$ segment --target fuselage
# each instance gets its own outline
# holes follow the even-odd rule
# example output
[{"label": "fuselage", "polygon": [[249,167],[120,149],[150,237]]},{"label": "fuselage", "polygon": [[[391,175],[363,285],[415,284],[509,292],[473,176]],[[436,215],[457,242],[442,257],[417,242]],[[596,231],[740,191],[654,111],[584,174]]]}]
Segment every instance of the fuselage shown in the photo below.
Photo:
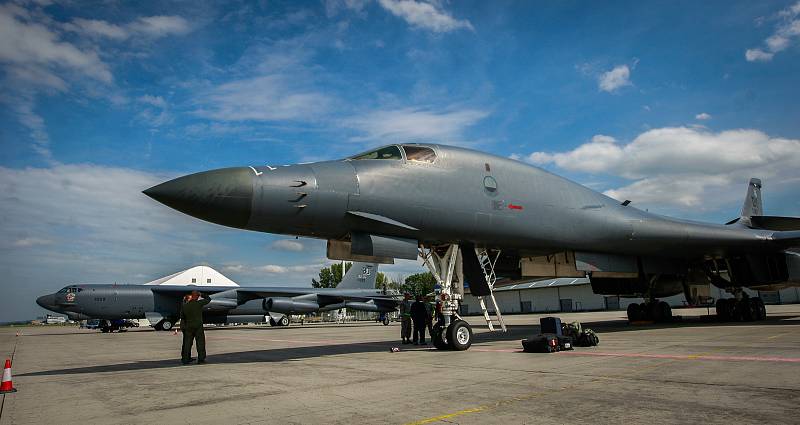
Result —
[{"label": "fuselage", "polygon": [[277,287],[240,287],[236,288],[207,286],[162,286],[101,284],[76,284],[64,288],[56,293],[42,296],[37,299],[37,304],[51,311],[63,314],[75,320],[82,320],[91,318],[102,319],[145,319],[146,313],[155,312],[167,317],[177,317],[180,310],[182,295],[195,290],[210,294],[213,302],[205,307],[203,315],[212,320],[216,316],[247,316],[266,315],[270,313],[265,304],[267,298],[257,297],[239,303],[235,291],[239,290],[254,291],[261,289],[281,298],[295,298],[316,303],[322,311],[338,308],[348,307],[347,303],[326,303],[318,300],[318,295],[327,295],[331,298],[338,296],[353,296],[392,299],[393,295],[383,294],[380,289],[356,289]]},{"label": "fuselage", "polygon": [[[573,182],[522,162],[466,149],[439,145],[390,145],[382,149],[348,159],[287,166],[257,166],[216,170],[185,176],[146,190],[146,194],[172,207],[202,219],[229,226],[257,231],[338,240],[346,239],[355,231],[410,239],[425,244],[470,242],[481,246],[517,250],[524,255],[538,255],[569,250],[641,255],[684,257],[723,254],[731,250],[745,252],[768,245],[768,231],[679,220],[655,215],[617,201]],[[422,156],[418,149],[428,150]]]}]

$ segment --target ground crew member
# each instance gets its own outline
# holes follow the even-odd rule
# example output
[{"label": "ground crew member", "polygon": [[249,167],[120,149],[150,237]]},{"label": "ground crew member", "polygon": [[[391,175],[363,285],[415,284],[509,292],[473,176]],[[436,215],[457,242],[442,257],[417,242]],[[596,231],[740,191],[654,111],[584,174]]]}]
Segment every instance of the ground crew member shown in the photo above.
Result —
[{"label": "ground crew member", "polygon": [[181,306],[180,317],[180,328],[183,334],[182,355],[181,362],[185,365],[195,360],[191,358],[191,349],[194,341],[196,341],[197,358],[198,364],[205,363],[206,354],[202,312],[203,307],[212,301],[205,295],[203,300],[199,300],[200,294],[198,291],[192,291],[191,295],[188,301]]},{"label": "ground crew member", "polygon": [[406,292],[404,295],[404,299],[399,305],[401,320],[401,336],[403,344],[407,344],[411,343],[411,309],[412,303],[410,294]]},{"label": "ground crew member", "polygon": [[413,345],[426,344],[425,337],[425,330],[427,326],[429,316],[427,307],[423,300],[423,295],[417,295],[416,300],[411,307],[411,316],[413,323],[414,330],[413,331]]},{"label": "ground crew member", "polygon": [[433,331],[432,329],[434,316],[434,307],[430,301],[429,297],[425,297],[426,319],[426,323],[428,330],[429,335],[433,336]]}]

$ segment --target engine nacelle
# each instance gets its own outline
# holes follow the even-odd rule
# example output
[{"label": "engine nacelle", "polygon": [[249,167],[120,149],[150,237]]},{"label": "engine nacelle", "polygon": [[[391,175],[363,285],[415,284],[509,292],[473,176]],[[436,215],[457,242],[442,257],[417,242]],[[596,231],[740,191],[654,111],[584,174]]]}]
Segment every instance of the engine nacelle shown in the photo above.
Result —
[{"label": "engine nacelle", "polygon": [[356,310],[374,312],[390,312],[394,310],[394,307],[385,306],[373,303],[367,302],[352,302],[348,301],[345,305],[347,309],[348,308]]},{"label": "engine nacelle", "polygon": [[234,309],[239,305],[236,299],[224,298],[217,298],[215,299],[211,299],[210,303],[203,307],[205,311],[225,311],[229,310]]},{"label": "engine nacelle", "polygon": [[317,311],[320,308],[318,303],[306,300],[296,300],[291,298],[281,297],[277,297],[275,298],[268,298],[264,300],[263,307],[265,311],[287,314],[302,313],[309,313]]}]

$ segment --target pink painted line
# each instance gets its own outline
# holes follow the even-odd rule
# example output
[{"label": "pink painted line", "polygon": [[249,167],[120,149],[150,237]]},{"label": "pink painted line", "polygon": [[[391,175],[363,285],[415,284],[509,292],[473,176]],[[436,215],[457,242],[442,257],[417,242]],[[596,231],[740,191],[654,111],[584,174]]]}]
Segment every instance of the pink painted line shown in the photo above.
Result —
[{"label": "pink painted line", "polygon": [[653,358],[660,359],[689,360],[708,360],[731,361],[752,361],[771,362],[794,363],[800,363],[800,358],[795,358],[775,357],[769,356],[765,357],[757,356],[730,356],[708,355],[680,355],[658,354],[619,353],[586,352],[580,351],[563,351],[559,354],[570,355],[588,356],[611,357]]}]

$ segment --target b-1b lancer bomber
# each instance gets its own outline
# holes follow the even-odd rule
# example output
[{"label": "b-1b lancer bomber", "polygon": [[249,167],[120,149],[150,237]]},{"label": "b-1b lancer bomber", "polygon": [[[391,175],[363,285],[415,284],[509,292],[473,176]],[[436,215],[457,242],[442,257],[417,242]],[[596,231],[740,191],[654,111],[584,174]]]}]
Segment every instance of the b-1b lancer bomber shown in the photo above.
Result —
[{"label": "b-1b lancer bomber", "polygon": [[[759,179],[751,179],[741,216],[725,225],[694,222],[652,214],[520,161],[457,147],[432,144],[389,145],[344,159],[286,166],[255,166],[219,169],[184,176],[144,190],[145,194],[166,205],[203,220],[241,229],[326,239],[328,258],[389,263],[396,259],[422,259],[441,285],[443,319],[433,328],[436,348],[466,349],[472,344],[472,328],[458,315],[465,282],[479,300],[489,327],[494,328],[485,303],[494,302],[493,285],[531,277],[589,277],[595,293],[645,298],[644,304],[633,304],[628,311],[629,319],[665,320],[671,316],[670,307],[658,298],[684,293],[691,298],[691,286],[712,284],[735,294],[735,298],[717,301],[717,313],[723,320],[762,320],[766,313],[761,299],[747,297],[742,288],[771,290],[800,284],[800,218],[763,216]],[[495,318],[504,330],[502,316]]]}]

